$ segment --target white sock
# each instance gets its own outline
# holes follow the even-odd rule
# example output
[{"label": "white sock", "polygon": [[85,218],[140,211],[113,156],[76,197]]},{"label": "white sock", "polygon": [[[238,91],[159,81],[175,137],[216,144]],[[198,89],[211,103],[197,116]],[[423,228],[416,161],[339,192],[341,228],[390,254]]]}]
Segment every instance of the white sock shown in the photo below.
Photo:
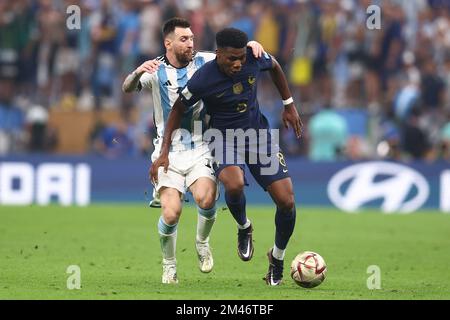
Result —
[{"label": "white sock", "polygon": [[161,248],[164,261],[165,260],[175,260],[176,256],[176,246],[177,232],[175,231],[174,233],[170,234],[163,234],[159,233]]},{"label": "white sock", "polygon": [[176,250],[177,228],[177,223],[170,225],[165,222],[163,217],[161,216],[158,222],[158,230],[160,239],[160,243],[163,257],[164,260],[174,260],[176,257]]},{"label": "white sock", "polygon": [[196,236],[197,241],[202,242],[204,243],[209,241],[209,235],[216,219],[216,208],[214,205],[213,207],[209,209],[205,209],[198,207],[197,206],[198,211],[197,232],[197,238]]},{"label": "white sock", "polygon": [[208,242],[209,240],[209,235],[214,224],[216,219],[216,216],[215,216],[211,218],[207,218],[199,214],[198,216],[197,229],[197,236],[196,238],[198,242]]},{"label": "white sock", "polygon": [[246,229],[250,226],[251,222],[247,217],[247,220],[245,224],[243,225],[241,225],[237,224],[238,228],[242,230],[242,229]]},{"label": "white sock", "polygon": [[284,260],[285,252],[286,251],[284,248],[284,250],[277,248],[277,247],[274,243],[273,250],[272,254],[275,259],[280,260]]},{"label": "white sock", "polygon": [[173,259],[163,259],[163,265],[176,265],[176,260],[175,258]]}]

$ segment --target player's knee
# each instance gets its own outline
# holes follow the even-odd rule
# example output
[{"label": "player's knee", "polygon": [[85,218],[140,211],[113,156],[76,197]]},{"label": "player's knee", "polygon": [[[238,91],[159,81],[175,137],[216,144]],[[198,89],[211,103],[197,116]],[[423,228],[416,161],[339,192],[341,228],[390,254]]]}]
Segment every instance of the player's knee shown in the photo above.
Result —
[{"label": "player's knee", "polygon": [[166,224],[170,225],[174,225],[174,224],[178,223],[178,217],[174,215],[167,215],[169,216],[164,216],[164,220]]},{"label": "player's knee", "polygon": [[228,176],[224,175],[225,171],[223,171],[219,176],[220,181],[221,181],[224,186],[226,193],[233,196],[238,196],[243,192],[245,183],[243,175],[234,174]]},{"label": "player's knee", "polygon": [[215,198],[213,194],[207,194],[204,198],[198,199],[196,202],[199,207],[204,209],[208,209],[213,207],[215,203]]},{"label": "player's knee", "polygon": [[198,195],[195,197],[195,201],[199,207],[204,209],[208,209],[213,207],[215,203],[215,199],[214,195],[209,192],[205,192],[205,193]]},{"label": "player's knee", "polygon": [[193,196],[196,203],[199,207],[204,209],[208,209],[213,207],[215,203],[215,196],[216,188],[202,188],[200,192],[197,189]]},{"label": "player's knee", "polygon": [[295,206],[295,202],[294,195],[292,194],[286,194],[281,197],[281,199],[278,199],[277,204],[277,206],[281,211],[286,212],[292,212]]},{"label": "player's knee", "polygon": [[225,188],[227,193],[231,196],[239,196],[244,190],[244,182],[238,181],[234,181],[229,183],[225,186]]},{"label": "player's knee", "polygon": [[180,212],[177,212],[179,211],[172,209],[167,208],[163,209],[163,217],[166,224],[171,225],[178,223]]}]

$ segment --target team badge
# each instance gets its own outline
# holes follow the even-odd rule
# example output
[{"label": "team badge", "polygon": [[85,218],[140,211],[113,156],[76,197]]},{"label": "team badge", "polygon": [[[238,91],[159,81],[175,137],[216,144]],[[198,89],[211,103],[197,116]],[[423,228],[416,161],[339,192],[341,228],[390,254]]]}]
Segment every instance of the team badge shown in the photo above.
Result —
[{"label": "team badge", "polygon": [[233,93],[236,94],[241,94],[243,91],[243,86],[241,82],[234,84],[233,87]]},{"label": "team badge", "polygon": [[249,84],[252,85],[255,83],[256,79],[256,77],[254,76],[249,76],[248,81]]},{"label": "team badge", "polygon": [[245,103],[239,103],[237,106],[236,110],[240,113],[242,113],[246,111],[247,109],[247,104]]}]

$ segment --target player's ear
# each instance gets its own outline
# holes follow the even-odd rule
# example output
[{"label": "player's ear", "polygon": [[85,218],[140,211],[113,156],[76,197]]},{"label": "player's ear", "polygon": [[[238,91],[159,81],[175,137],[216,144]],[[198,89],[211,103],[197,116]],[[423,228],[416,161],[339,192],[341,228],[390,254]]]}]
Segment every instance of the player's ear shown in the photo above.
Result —
[{"label": "player's ear", "polygon": [[164,40],[164,44],[166,49],[169,49],[172,42],[171,39],[170,40],[167,36]]},{"label": "player's ear", "polygon": [[219,48],[217,48],[216,51],[216,56],[221,57],[223,52],[223,49]]}]

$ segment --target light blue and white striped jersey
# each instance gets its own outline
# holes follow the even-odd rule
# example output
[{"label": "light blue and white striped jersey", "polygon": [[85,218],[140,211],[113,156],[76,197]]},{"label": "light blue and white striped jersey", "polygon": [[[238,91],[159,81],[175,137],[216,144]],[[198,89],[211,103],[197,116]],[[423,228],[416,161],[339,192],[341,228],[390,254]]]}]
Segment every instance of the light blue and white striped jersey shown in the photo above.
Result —
[{"label": "light blue and white striped jersey", "polygon": [[[140,81],[141,88],[147,88],[151,89],[154,103],[154,121],[156,128],[157,136],[154,140],[155,148],[162,140],[166,123],[170,110],[177,99],[181,90],[196,71],[207,62],[215,59],[215,53],[209,52],[196,52],[191,62],[185,67],[181,68],[177,68],[171,65],[165,56],[161,56],[157,58],[161,63],[157,72],[151,74],[146,72],[141,76]],[[202,141],[202,136],[201,132],[194,133],[194,121],[204,121],[205,113],[203,102],[200,100],[182,119],[181,128],[188,130],[191,134],[192,141],[184,137],[180,142],[180,134],[176,134],[172,141],[172,146],[183,144],[191,144],[191,142],[197,143]]]}]

